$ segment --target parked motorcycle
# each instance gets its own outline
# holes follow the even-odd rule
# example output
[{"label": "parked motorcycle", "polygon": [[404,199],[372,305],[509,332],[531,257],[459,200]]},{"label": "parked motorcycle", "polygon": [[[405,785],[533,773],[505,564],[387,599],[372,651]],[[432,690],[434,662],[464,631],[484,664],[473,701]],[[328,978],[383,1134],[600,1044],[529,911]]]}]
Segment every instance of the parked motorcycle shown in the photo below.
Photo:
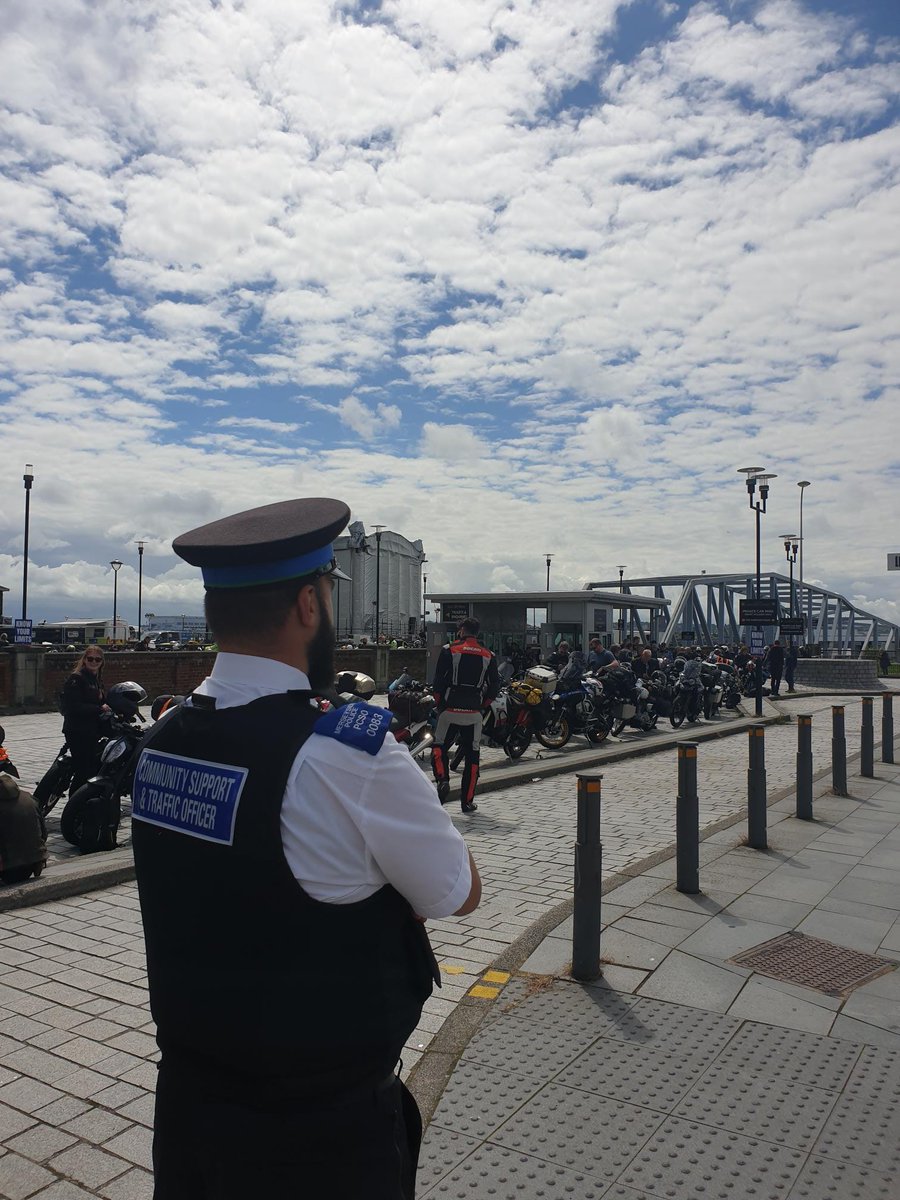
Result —
[{"label": "parked motorcycle", "polygon": [[680,675],[675,684],[670,721],[673,727],[678,728],[687,720],[692,723],[700,719],[703,708],[704,689],[700,681],[684,680]]},{"label": "parked motorcycle", "polygon": [[68,745],[64,743],[50,767],[38,783],[32,793],[42,815],[46,817],[62,797],[67,794],[74,774],[74,765]]},{"label": "parked motorcycle", "polygon": [[703,716],[709,720],[717,717],[724,698],[724,686],[722,674],[718,663],[707,661],[701,665],[701,681],[703,688]]},{"label": "parked motorcycle", "polygon": [[61,815],[60,828],[65,839],[84,853],[115,849],[121,814],[121,798],[130,794],[140,746],[144,733],[144,722],[137,707],[147,699],[147,693],[139,684],[129,681],[113,685],[106,694],[106,702],[112,711],[108,718],[109,735],[101,752],[99,771],[77,790],[68,801]]},{"label": "parked motorcycle", "polygon": [[408,677],[398,686],[390,685],[388,696],[388,706],[395,719],[391,729],[397,741],[406,746],[413,757],[421,760],[434,744],[434,696],[424,683]]},{"label": "parked motorcycle", "polygon": [[574,733],[583,733],[590,745],[599,745],[608,738],[614,719],[606,700],[603,683],[593,677],[586,677],[551,695],[549,713],[542,728],[536,732],[537,739],[548,749],[559,749],[566,745]]},{"label": "parked motorcycle", "polygon": [[645,732],[655,727],[660,714],[650,702],[650,690],[642,685],[635,677],[630,667],[622,665],[604,674],[603,687],[612,734],[618,737],[627,726]]}]

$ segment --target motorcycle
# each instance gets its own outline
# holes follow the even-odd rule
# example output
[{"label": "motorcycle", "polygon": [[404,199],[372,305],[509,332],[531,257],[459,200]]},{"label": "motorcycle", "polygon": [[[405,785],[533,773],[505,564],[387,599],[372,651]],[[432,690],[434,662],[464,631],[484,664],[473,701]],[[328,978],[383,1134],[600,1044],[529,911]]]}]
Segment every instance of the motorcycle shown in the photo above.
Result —
[{"label": "motorcycle", "polygon": [[73,793],[61,814],[60,828],[64,838],[85,853],[114,849],[117,844],[117,834],[121,816],[121,798],[130,794],[140,746],[144,735],[144,721],[137,706],[148,698],[141,685],[129,681],[114,685],[107,694],[106,701],[112,711],[107,718],[109,732],[101,753],[99,771]]},{"label": "motorcycle", "polygon": [[420,761],[434,744],[434,697],[426,685],[414,679],[401,677],[404,682],[395,681],[388,690],[388,706],[395,719],[390,728],[397,741],[406,746],[412,756]]},{"label": "motorcycle", "polygon": [[[540,700],[533,704],[529,698],[530,694],[534,689],[513,682],[508,689],[502,690],[483,713],[481,740],[494,747],[502,749],[505,755],[511,759],[519,759],[529,747],[535,731],[535,710]],[[456,768],[462,756],[458,753],[451,762],[451,768]]]},{"label": "motorcycle", "polygon": [[68,745],[64,743],[50,767],[38,783],[32,793],[42,816],[46,817],[64,795],[68,792],[74,773],[74,765]]},{"label": "motorcycle", "polygon": [[719,663],[723,687],[723,703],[726,708],[733,710],[739,706],[742,694],[735,669],[731,663]]},{"label": "motorcycle", "polygon": [[605,741],[611,730],[613,719],[604,700],[604,686],[592,676],[572,682],[563,690],[555,692],[550,696],[550,709],[543,728],[536,731],[536,737],[545,748],[558,750],[567,744],[573,733],[583,733],[590,745],[598,745]]},{"label": "motorcycle", "polygon": [[612,735],[618,737],[627,726],[648,733],[658,723],[659,713],[650,702],[650,690],[642,685],[635,677],[630,667],[621,666],[606,672],[603,682],[603,688],[607,703]]},{"label": "motorcycle", "polygon": [[717,716],[723,701],[724,693],[724,686],[721,673],[718,663],[706,661],[701,666],[701,681],[703,688],[703,715],[708,720],[713,719]]},{"label": "motorcycle", "polygon": [[673,727],[678,728],[684,723],[685,719],[692,723],[700,719],[703,708],[704,689],[700,681],[685,680],[680,675],[675,684],[670,721]]}]

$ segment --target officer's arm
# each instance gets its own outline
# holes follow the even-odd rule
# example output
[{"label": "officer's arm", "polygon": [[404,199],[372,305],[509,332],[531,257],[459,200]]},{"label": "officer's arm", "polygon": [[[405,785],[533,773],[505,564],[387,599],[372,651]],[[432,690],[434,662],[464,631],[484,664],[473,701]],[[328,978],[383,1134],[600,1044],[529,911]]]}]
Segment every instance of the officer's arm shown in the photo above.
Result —
[{"label": "officer's arm", "polygon": [[453,915],[462,916],[472,912],[477,908],[481,901],[482,889],[481,878],[470,850],[468,851],[469,863],[471,874],[471,886],[469,894],[462,906],[455,911]]}]

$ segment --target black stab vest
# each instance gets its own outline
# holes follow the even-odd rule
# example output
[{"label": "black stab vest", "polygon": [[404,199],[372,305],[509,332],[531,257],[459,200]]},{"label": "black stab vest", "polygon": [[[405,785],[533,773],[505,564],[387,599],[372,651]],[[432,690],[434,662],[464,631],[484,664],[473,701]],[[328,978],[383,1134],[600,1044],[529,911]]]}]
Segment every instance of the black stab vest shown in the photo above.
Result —
[{"label": "black stab vest", "polygon": [[131,828],[146,943],[151,1008],[164,1060],[219,1080],[227,1090],[291,1097],[355,1084],[390,1072],[417,1022],[437,971],[426,932],[406,900],[389,884],[365,900],[350,904],[328,904],[309,897],[292,874],[281,845],[280,812],[288,773],[318,716],[305,691],[263,697],[248,704],[218,711],[205,697],[193,698],[198,707],[181,707],[149,734],[144,748],[202,761],[249,768],[234,824],[233,845],[223,845],[136,819]]}]

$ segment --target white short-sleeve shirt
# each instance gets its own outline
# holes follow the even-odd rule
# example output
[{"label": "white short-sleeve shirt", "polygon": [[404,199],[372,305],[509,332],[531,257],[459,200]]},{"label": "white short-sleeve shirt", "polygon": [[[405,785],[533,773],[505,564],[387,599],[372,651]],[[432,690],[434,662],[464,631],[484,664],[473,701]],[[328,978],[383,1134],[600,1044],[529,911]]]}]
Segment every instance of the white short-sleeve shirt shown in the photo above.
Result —
[{"label": "white short-sleeve shirt", "polygon": [[[281,811],[282,841],[287,862],[306,893],[318,900],[339,904],[360,901],[390,882],[422,917],[447,917],[463,905],[472,886],[467,845],[438,801],[434,789],[402,745],[389,732],[376,756],[331,738],[313,733],[300,749],[289,774]],[[238,706],[267,695],[310,688],[306,674],[288,665],[271,659],[219,652],[212,672],[195,691],[214,698],[218,709]]]}]

